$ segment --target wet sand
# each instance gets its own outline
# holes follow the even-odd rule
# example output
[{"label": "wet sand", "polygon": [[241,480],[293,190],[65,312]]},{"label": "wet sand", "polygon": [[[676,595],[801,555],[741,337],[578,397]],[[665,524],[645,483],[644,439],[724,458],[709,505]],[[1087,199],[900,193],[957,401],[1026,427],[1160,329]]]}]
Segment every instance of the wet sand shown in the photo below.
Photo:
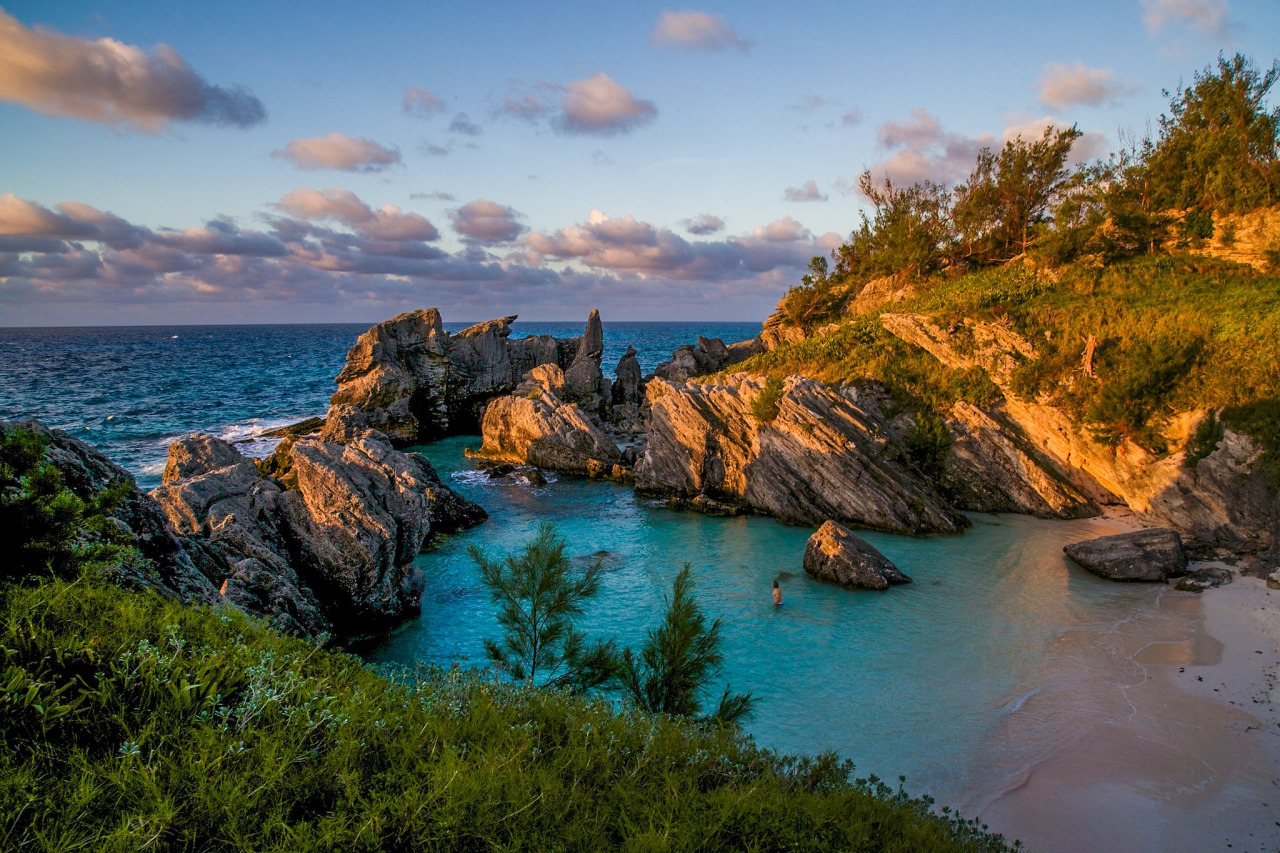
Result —
[{"label": "wet sand", "polygon": [[1234,583],[1198,595],[1166,589],[1151,608],[1123,624],[1076,630],[1060,637],[1037,688],[1001,723],[983,759],[994,779],[1006,771],[1005,790],[979,794],[967,807],[994,829],[1042,853],[1173,851],[1280,851],[1280,692],[1276,670],[1280,657],[1280,594],[1257,578],[1237,577]]}]

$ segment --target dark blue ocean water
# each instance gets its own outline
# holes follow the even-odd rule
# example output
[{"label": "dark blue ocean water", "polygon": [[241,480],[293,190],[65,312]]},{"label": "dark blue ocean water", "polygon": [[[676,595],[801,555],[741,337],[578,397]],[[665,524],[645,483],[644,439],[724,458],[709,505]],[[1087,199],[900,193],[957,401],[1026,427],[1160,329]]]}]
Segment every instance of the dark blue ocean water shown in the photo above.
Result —
[{"label": "dark blue ocean water", "polygon": [[[761,700],[749,729],[763,746],[810,753],[833,749],[854,760],[862,773],[908,777],[908,788],[975,810],[1019,784],[1037,763],[1066,748],[1086,730],[1067,720],[1109,725],[1110,704],[1093,698],[1119,696],[1134,673],[1113,642],[1157,614],[1164,588],[1104,583],[1067,563],[1061,545],[1115,530],[1105,521],[1057,522],[1010,516],[977,516],[972,531],[957,537],[911,538],[868,533],[867,537],[916,581],[884,593],[856,594],[807,579],[801,565],[808,530],[760,518],[717,519],[670,511],[616,484],[560,478],[543,488],[488,481],[462,455],[475,438],[456,437],[422,448],[459,491],[486,507],[492,519],[417,558],[428,581],[422,614],[367,656],[379,661],[483,664],[482,640],[498,633],[494,612],[465,549],[474,542],[498,555],[518,549],[542,520],[554,521],[576,558],[606,551],[607,578],[584,627],[634,646],[659,617],[676,571],[690,561],[704,609],[724,621],[727,681]],[[323,413],[348,348],[366,327],[362,325],[170,327],[0,330],[0,418],[35,416],[92,443],[134,472],[144,488],[157,484],[170,439],[196,430],[247,442],[242,449],[266,451],[253,437],[264,429]],[[647,370],[699,333],[733,342],[756,334],[755,324],[606,323],[606,370],[632,344]],[[582,324],[517,323],[514,334],[579,335]],[[786,602],[779,610],[770,606],[770,583],[780,578]]]},{"label": "dark blue ocean water", "polygon": [[[319,325],[179,326],[0,329],[0,418],[37,417],[94,445],[133,472],[145,489],[158,485],[170,440],[194,432],[206,432],[235,442],[248,441],[243,452],[263,451],[267,445],[251,443],[259,432],[324,413],[348,349],[369,326],[362,324]],[[604,369],[609,377],[629,344],[636,347],[643,370],[649,371],[680,345],[693,342],[698,334],[732,343],[758,334],[758,323],[604,323]],[[512,337],[545,333],[567,338],[582,334],[584,322],[517,323]],[[465,329],[468,323],[446,323],[450,331]]]}]

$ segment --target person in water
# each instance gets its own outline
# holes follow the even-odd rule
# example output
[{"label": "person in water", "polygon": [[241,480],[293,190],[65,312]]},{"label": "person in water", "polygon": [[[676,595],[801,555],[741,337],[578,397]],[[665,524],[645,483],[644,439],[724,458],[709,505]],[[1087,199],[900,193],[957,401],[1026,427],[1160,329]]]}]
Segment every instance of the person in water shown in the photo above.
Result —
[{"label": "person in water", "polygon": [[778,581],[774,579],[772,590],[773,603],[775,607],[783,604],[781,589]]}]

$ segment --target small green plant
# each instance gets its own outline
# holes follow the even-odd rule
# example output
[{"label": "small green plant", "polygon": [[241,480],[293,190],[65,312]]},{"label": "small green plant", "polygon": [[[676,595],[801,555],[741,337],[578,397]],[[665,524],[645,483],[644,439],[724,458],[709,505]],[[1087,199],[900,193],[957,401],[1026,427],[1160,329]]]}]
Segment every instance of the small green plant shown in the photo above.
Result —
[{"label": "small green plant", "polygon": [[908,459],[921,474],[935,481],[940,481],[945,471],[946,459],[952,440],[944,419],[931,409],[925,408],[916,413],[913,426],[904,439]]},{"label": "small green plant", "polygon": [[1189,440],[1185,451],[1184,464],[1190,468],[1194,468],[1199,461],[1207,457],[1216,449],[1218,444],[1224,438],[1224,428],[1216,410],[1210,410],[1197,426],[1196,430]]},{"label": "small green plant", "polygon": [[638,655],[627,649],[623,654],[618,676],[627,696],[636,707],[649,712],[692,718],[719,725],[734,725],[751,714],[754,704],[751,694],[732,694],[727,685],[715,710],[707,715],[701,715],[700,693],[718,676],[725,658],[720,650],[721,621],[717,619],[708,624],[693,594],[694,583],[690,564],[686,563],[675,579],[671,597],[667,599],[667,611],[662,625],[649,631],[646,642]]},{"label": "small green plant", "polygon": [[763,423],[769,423],[776,419],[780,410],[780,402],[785,392],[785,386],[783,382],[775,377],[769,376],[755,399],[750,405],[750,412],[757,421]]},{"label": "small green plant", "polygon": [[499,605],[498,620],[505,633],[501,641],[485,640],[486,653],[496,668],[517,681],[578,692],[597,687],[611,679],[616,669],[616,655],[612,642],[591,641],[572,624],[583,612],[584,604],[598,593],[603,563],[597,560],[576,576],[565,552],[566,544],[550,523],[543,523],[521,553],[496,560],[474,545],[469,550],[493,601]]},{"label": "small green plant", "polygon": [[1235,245],[1237,238],[1237,228],[1234,222],[1227,221],[1223,223],[1218,230],[1218,238],[1221,245],[1227,248],[1231,248]]},{"label": "small green plant", "polygon": [[1211,210],[1191,210],[1185,214],[1179,225],[1179,232],[1184,241],[1193,246],[1200,246],[1212,238],[1214,234],[1214,225]]}]

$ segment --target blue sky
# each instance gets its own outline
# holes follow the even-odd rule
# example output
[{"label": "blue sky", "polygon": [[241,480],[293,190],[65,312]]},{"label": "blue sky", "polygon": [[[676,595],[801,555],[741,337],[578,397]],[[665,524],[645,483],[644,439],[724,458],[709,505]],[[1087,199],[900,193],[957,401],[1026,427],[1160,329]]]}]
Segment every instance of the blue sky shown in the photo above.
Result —
[{"label": "blue sky", "polygon": [[864,168],[902,180],[960,180],[980,147],[1054,123],[1084,130],[1076,157],[1103,156],[1124,133],[1147,134],[1168,102],[1162,94],[1227,52],[1240,51],[1266,67],[1280,54],[1280,5],[1273,0],[1125,0],[1066,4],[975,3],[613,4],[286,3],[256,4],[6,3],[0,26],[0,325],[374,321],[408,308],[438,305],[448,320],[476,320],[511,312],[528,319],[575,318],[598,306],[606,319],[761,319],[815,254],[827,252],[855,227],[864,202],[852,186]]}]

